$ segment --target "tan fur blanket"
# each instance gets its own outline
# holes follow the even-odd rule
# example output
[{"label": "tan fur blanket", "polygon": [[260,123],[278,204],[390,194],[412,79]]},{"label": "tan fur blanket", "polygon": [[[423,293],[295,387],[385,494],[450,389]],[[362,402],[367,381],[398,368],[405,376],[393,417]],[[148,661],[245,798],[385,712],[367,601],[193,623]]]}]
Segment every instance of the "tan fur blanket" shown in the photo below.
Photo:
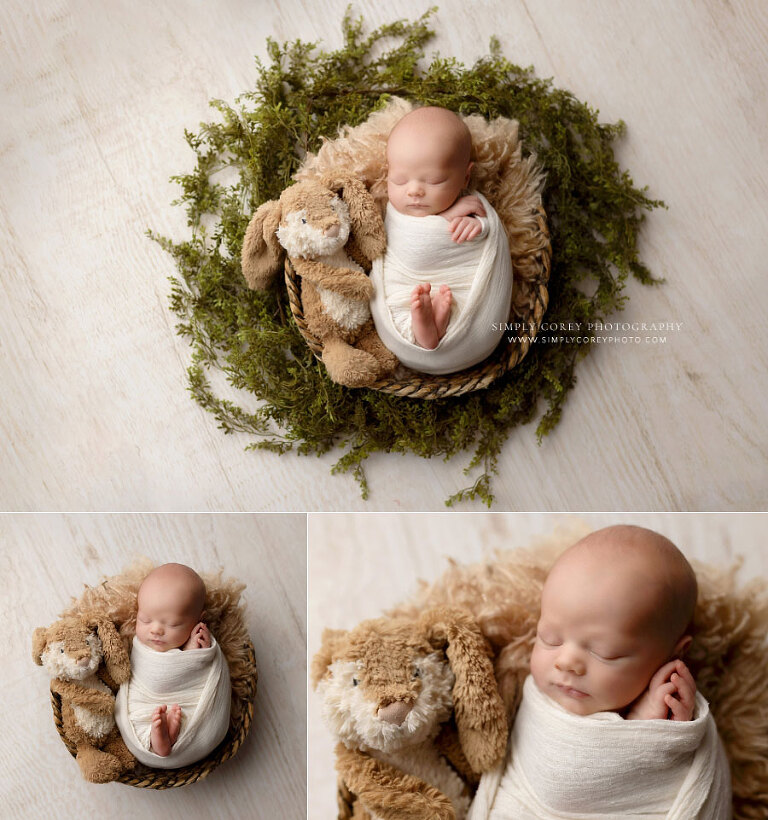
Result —
[{"label": "tan fur blanket", "polygon": [[[206,622],[217,640],[228,664],[232,693],[230,715],[230,726],[238,726],[242,719],[243,701],[249,691],[253,670],[249,654],[244,648],[249,639],[244,617],[244,606],[240,597],[246,585],[233,579],[223,578],[221,573],[213,574],[200,573],[206,585],[206,599],[205,604]],[[117,626],[128,650],[135,634],[136,616],[136,596],[141,582],[155,565],[147,558],[136,560],[120,574],[106,579],[95,587],[86,587],[79,599],[74,599],[72,604],[62,615],[96,611],[106,614]]]},{"label": "tan fur blanket", "polygon": [[[542,249],[535,213],[542,203],[541,193],[544,178],[535,156],[523,157],[517,122],[502,117],[489,122],[479,115],[462,117],[470,131],[473,145],[471,158],[474,163],[468,188],[482,192],[498,214],[507,237],[514,277],[511,318],[529,316],[538,289],[535,280],[540,273],[535,254]],[[316,155],[309,153],[295,179],[314,178],[327,171],[342,168],[364,181],[384,215],[387,202],[386,141],[396,122],[415,107],[408,101],[396,97],[358,126],[342,128],[339,137],[325,142]]]}]

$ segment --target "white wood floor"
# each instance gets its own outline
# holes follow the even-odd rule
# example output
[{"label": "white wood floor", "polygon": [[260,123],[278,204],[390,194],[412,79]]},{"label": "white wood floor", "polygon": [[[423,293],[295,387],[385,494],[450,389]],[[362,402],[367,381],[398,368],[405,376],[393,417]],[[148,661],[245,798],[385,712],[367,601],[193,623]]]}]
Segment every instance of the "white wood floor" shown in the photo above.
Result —
[{"label": "white wood floor", "polygon": [[[310,659],[319,650],[322,631],[324,627],[348,629],[368,618],[376,617],[417,591],[418,578],[429,582],[437,579],[446,568],[449,556],[465,564],[492,556],[495,550],[532,545],[537,537],[550,535],[558,530],[578,537],[593,529],[616,523],[632,523],[658,530],[673,540],[688,557],[719,566],[730,566],[738,556],[744,558],[739,580],[768,576],[768,554],[765,535],[768,518],[763,514],[583,514],[579,516],[519,513],[501,514],[444,513],[415,515],[376,515],[334,514],[309,516],[309,623],[308,646]],[[308,713],[308,820],[328,820],[335,817],[334,741],[322,721],[319,697],[310,690]]]},{"label": "white wood floor", "polygon": [[[0,817],[10,820],[60,820],[106,818],[113,820],[202,820],[206,818],[270,820],[305,818],[306,792],[306,515],[52,515],[0,515],[0,552],[2,567],[2,600],[10,651],[4,654],[4,696],[0,704]],[[34,627],[49,625],[83,588],[121,570],[136,555],[147,555],[156,562],[181,561],[200,571],[218,571],[244,581],[247,622],[260,669],[252,730],[236,756],[198,783],[160,792],[117,784],[95,785],[82,781],[77,765],[61,742],[53,724],[47,674],[32,662],[31,638]]]},{"label": "white wood floor", "polygon": [[[265,58],[265,38],[322,40],[331,49],[342,43],[339,22],[348,0],[228,0],[224,2],[127,0],[7,0],[0,7],[0,355],[0,510],[435,510],[467,480],[460,474],[469,457],[444,461],[382,455],[370,460],[371,499],[363,502],[351,477],[328,475],[339,452],[318,459],[245,452],[246,436],[225,436],[187,394],[185,372],[190,356],[166,304],[172,260],[143,235],[148,226],[179,239],[186,235],[183,211],[168,205],[179,191],[167,178],[193,167],[182,131],[216,115],[206,104],[211,97],[231,101],[255,82],[254,53]],[[488,0],[470,3],[443,0],[431,49],[470,62],[487,53],[490,35],[498,35],[504,55],[592,103],[606,120],[625,119],[629,129],[618,154],[637,182],[668,203],[670,210],[651,214],[642,241],[642,257],[668,284],[652,290],[630,282],[630,303],[621,321],[682,323],[662,344],[606,344],[585,361],[559,427],[539,448],[532,429],[521,429],[504,448],[496,489],[498,510],[753,510],[765,507],[767,360],[763,329],[768,285],[765,245],[768,228],[768,7],[760,0],[685,3],[621,0]],[[425,11],[428,2],[357,0],[352,8],[372,26]]]}]

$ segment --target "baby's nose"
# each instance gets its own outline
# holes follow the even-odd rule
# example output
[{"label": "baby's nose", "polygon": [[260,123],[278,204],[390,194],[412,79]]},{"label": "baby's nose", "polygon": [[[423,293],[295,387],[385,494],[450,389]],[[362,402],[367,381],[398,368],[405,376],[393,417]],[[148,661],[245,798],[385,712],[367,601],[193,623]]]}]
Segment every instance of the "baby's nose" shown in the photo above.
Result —
[{"label": "baby's nose", "polygon": [[561,652],[558,656],[555,662],[556,668],[561,671],[565,671],[580,675],[584,673],[584,664],[574,653],[568,652]]}]

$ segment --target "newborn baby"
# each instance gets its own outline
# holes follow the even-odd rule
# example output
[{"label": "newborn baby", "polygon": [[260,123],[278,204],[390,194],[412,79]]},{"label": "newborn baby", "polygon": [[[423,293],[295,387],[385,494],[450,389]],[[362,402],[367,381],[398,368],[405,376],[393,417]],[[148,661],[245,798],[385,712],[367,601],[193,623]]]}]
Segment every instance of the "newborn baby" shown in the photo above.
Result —
[{"label": "newborn baby", "polygon": [[386,254],[373,262],[372,277],[375,293],[371,307],[376,327],[386,346],[407,366],[430,373],[449,373],[475,364],[491,353],[498,343],[501,332],[493,328],[508,321],[512,289],[512,272],[506,236],[497,215],[482,195],[460,196],[471,175],[471,136],[464,122],[455,113],[435,106],[414,109],[396,124],[387,142],[388,204],[385,223],[388,244]]},{"label": "newborn baby", "polygon": [[707,818],[714,820],[730,817],[730,773],[706,699],[697,693],[694,679],[681,657],[691,644],[690,628],[697,596],[696,576],[681,552],[665,537],[644,528],[617,525],[591,534],[566,551],[554,565],[543,587],[540,618],[521,705],[516,717],[505,768],[483,779],[470,815],[470,819],[625,818]]},{"label": "newborn baby", "polygon": [[116,719],[126,745],[144,765],[176,768],[196,761],[208,754],[223,739],[229,724],[230,685],[227,664],[217,643],[203,621],[206,591],[203,581],[195,571],[185,565],[169,563],[152,570],[143,581],[138,592],[136,629],[131,656],[132,677],[129,683],[121,686],[116,703]]}]

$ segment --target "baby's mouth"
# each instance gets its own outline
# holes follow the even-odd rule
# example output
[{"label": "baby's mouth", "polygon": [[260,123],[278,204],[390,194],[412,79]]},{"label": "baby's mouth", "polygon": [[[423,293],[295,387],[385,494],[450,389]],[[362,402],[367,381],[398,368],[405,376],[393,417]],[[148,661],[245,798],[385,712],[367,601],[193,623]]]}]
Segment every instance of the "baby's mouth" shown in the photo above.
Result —
[{"label": "baby's mouth", "polygon": [[560,692],[573,699],[582,699],[590,696],[586,693],[573,687],[563,684],[555,683],[555,685]]}]

